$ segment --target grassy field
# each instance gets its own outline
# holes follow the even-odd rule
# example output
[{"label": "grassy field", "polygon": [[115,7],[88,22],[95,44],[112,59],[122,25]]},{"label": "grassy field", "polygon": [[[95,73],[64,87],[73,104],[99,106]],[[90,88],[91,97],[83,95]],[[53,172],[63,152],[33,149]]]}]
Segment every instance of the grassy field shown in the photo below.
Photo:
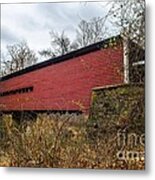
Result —
[{"label": "grassy field", "polygon": [[[87,119],[82,115],[68,114],[62,115],[58,114],[52,115],[48,115],[39,115],[36,121],[29,121],[21,123],[20,125],[15,123],[10,116],[3,116],[0,129],[1,133],[0,148],[0,166],[4,166],[9,167],[9,166],[18,167],[42,167],[65,168],[76,168],[111,169],[145,169],[145,164],[144,157],[137,156],[131,159],[132,153],[129,154],[129,158],[123,159],[119,159],[118,156],[119,146],[117,142],[118,138],[119,138],[116,132],[109,132],[103,133],[102,137],[95,136],[95,131],[98,131],[98,127],[95,125],[90,127]],[[144,152],[144,147],[139,144],[133,148],[127,144],[122,148],[123,152],[130,152],[130,150],[136,150],[136,152]]]}]

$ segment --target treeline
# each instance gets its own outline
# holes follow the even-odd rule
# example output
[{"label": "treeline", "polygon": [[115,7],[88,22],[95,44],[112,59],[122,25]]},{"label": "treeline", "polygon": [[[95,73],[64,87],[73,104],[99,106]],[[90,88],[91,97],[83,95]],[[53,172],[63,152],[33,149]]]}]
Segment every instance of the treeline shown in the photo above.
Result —
[{"label": "treeline", "polygon": [[[26,41],[22,41],[16,44],[6,46],[8,52],[5,54],[1,54],[1,62],[0,75],[3,76],[15,72],[32,65],[38,62],[38,58],[47,59],[68,53],[71,51],[78,49],[102,40],[109,36],[113,36],[117,31],[121,32],[123,36],[127,36],[133,41],[137,43],[140,47],[144,48],[145,32],[144,34],[145,26],[145,2],[142,0],[133,0],[129,1],[127,0],[121,1],[117,0],[114,2],[110,2],[107,4],[108,10],[105,16],[101,17],[95,17],[89,20],[82,19],[75,29],[76,37],[73,41],[70,37],[69,37],[65,31],[59,32],[52,30],[49,31],[50,38],[50,42],[51,46],[47,49],[44,49],[36,53],[33,49],[30,48]],[[110,30],[112,26],[116,28],[114,32]]]}]

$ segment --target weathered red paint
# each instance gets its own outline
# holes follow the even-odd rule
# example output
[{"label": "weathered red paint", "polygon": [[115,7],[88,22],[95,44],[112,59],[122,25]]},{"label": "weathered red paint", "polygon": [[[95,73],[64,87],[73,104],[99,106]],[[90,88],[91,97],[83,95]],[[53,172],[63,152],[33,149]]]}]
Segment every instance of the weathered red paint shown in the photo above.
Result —
[{"label": "weathered red paint", "polygon": [[89,110],[91,97],[92,88],[100,86],[118,84],[123,83],[123,77],[122,73],[123,67],[123,52],[122,47],[119,46],[118,48],[108,48],[95,51],[75,58],[71,60],[63,61],[63,62],[52,65],[9,79],[5,81],[0,82],[0,92],[2,92],[29,86],[33,86],[34,88],[33,92],[26,93],[1,97],[0,98],[0,110],[5,111],[33,110],[81,110],[85,112]]}]

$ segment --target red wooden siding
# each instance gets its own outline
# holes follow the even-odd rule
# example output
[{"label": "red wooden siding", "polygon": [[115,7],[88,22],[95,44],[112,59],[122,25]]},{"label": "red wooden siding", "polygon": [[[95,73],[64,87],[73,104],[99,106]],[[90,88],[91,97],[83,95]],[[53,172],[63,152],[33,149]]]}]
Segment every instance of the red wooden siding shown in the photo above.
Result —
[{"label": "red wooden siding", "polygon": [[25,87],[29,87],[33,86],[33,91],[27,93],[4,96],[0,97],[0,110],[5,111],[30,110],[81,110],[84,112],[88,110],[90,105],[91,95],[92,88],[100,86],[118,84],[123,83],[123,76],[121,72],[123,69],[123,52],[122,48],[118,47],[119,48],[110,48],[98,50],[75,58],[52,65],[36,70],[30,72],[4,81],[0,82],[0,92],[3,92]]}]

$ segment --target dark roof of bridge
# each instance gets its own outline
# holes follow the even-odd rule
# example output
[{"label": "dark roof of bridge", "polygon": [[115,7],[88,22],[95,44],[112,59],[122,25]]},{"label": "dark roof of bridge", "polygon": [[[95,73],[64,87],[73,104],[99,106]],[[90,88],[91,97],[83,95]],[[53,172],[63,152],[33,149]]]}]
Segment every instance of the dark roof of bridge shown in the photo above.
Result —
[{"label": "dark roof of bridge", "polygon": [[121,39],[121,36],[119,35],[112,37],[96,43],[82,48],[71,52],[64,55],[49,59],[43,62],[38,63],[34,65],[28,67],[21,70],[5,76],[0,79],[0,81],[4,81],[12,78],[15,77],[25,74],[32,71],[40,69],[46,67],[50,65],[52,65],[66,61],[85,54],[96,51],[102,48],[104,49],[106,44],[107,44],[111,41],[117,41]]}]

